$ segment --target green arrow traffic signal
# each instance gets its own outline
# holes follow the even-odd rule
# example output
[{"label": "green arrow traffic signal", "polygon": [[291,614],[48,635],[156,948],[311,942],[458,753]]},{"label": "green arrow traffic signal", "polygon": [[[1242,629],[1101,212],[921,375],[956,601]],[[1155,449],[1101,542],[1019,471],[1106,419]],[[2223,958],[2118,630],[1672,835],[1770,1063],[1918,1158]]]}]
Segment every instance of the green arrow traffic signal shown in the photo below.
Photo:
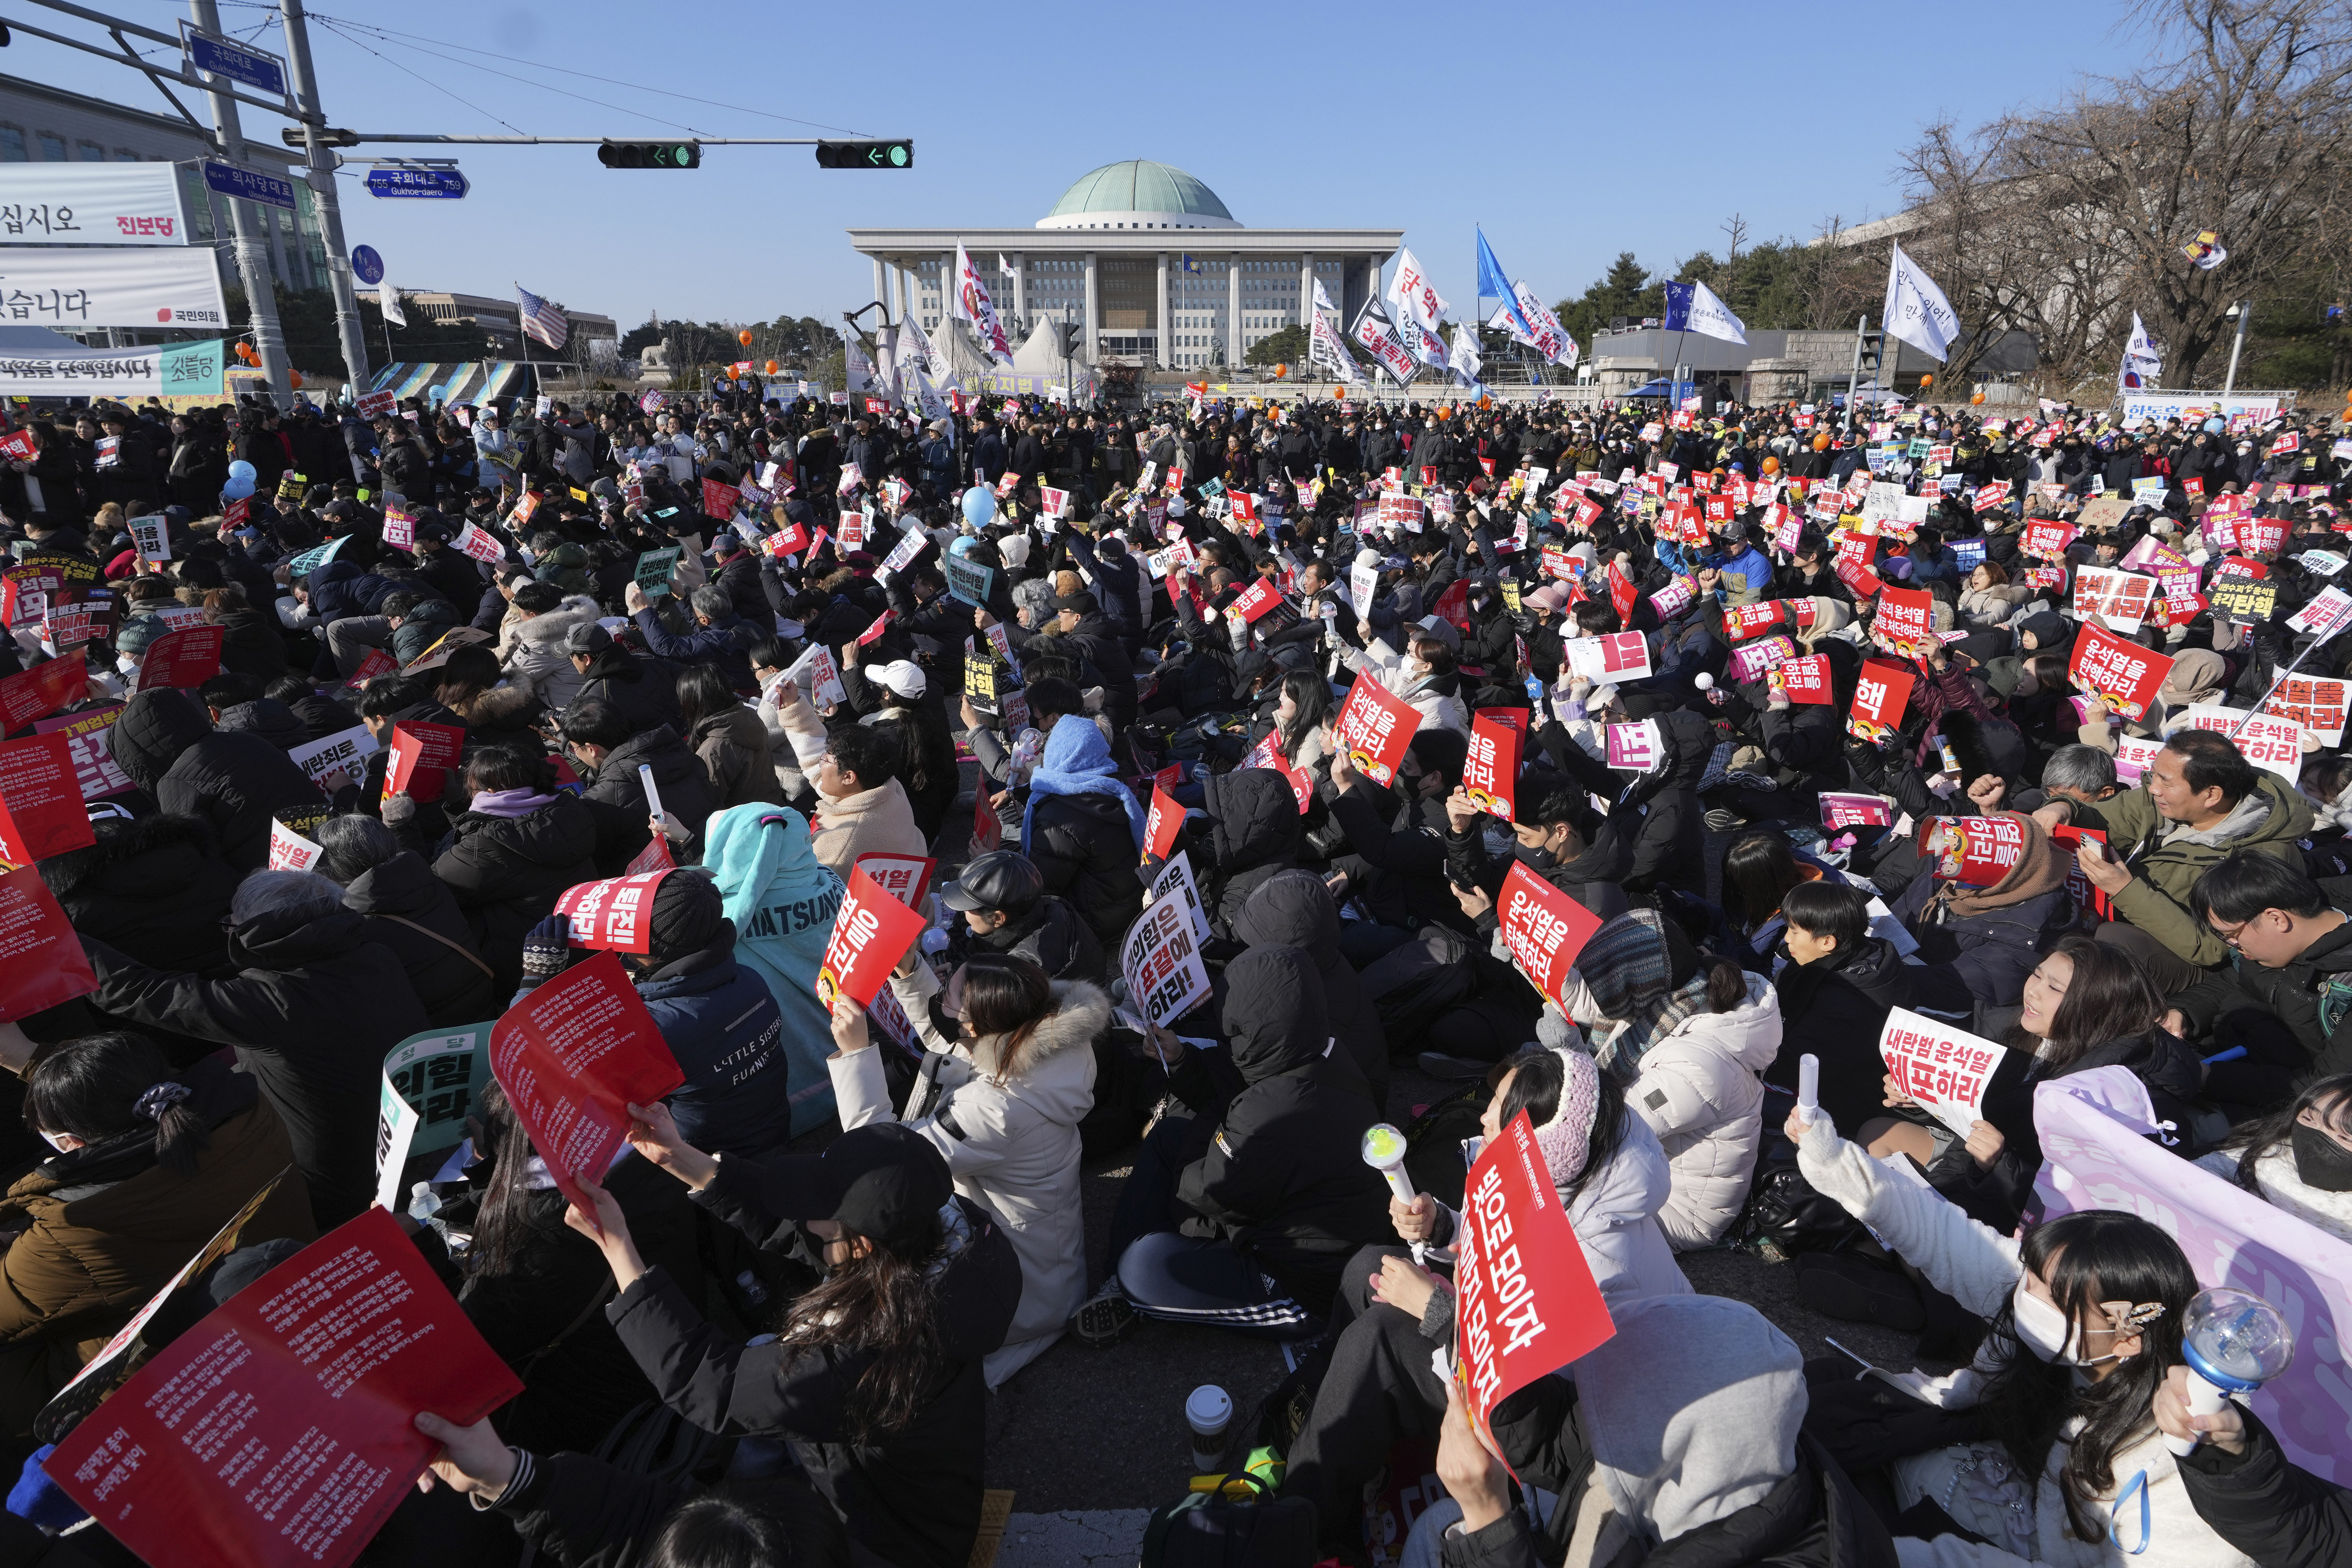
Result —
[{"label": "green arrow traffic signal", "polygon": [[905,169],[912,166],[913,146],[910,139],[883,141],[820,141],[816,145],[816,159],[822,168],[843,168]]},{"label": "green arrow traffic signal", "polygon": [[700,166],[699,143],[689,142],[618,142],[605,141],[598,148],[599,161],[608,168],[692,169]]}]

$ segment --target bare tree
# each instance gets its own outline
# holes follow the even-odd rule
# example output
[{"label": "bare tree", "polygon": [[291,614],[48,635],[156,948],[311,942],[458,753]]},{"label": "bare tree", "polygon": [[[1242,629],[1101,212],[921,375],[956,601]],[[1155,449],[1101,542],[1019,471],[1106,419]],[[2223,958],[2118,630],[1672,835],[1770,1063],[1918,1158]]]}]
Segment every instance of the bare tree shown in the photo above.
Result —
[{"label": "bare tree", "polygon": [[1736,212],[1721,227],[1727,237],[1726,264],[1727,268],[1736,263],[1749,231],[1749,226],[1742,216]]}]

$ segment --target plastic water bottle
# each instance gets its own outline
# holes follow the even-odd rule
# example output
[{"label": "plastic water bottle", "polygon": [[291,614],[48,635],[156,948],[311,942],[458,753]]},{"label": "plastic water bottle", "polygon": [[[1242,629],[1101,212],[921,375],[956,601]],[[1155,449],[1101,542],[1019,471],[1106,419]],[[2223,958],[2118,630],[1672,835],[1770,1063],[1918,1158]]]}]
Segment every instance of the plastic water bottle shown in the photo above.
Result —
[{"label": "plastic water bottle", "polygon": [[754,1306],[763,1305],[767,1299],[767,1290],[752,1271],[747,1268],[739,1273],[735,1280],[745,1298]]},{"label": "plastic water bottle", "polygon": [[420,1181],[413,1184],[412,1200],[408,1208],[408,1214],[421,1225],[429,1225],[443,1207],[442,1202],[435,1193],[429,1182]]}]

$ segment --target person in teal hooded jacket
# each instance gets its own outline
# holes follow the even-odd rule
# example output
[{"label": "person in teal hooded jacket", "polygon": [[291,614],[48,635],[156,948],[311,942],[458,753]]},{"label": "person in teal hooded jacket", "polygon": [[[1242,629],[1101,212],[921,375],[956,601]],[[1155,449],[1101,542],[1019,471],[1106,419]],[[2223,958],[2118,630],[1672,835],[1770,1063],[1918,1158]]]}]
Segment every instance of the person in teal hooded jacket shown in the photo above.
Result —
[{"label": "person in teal hooded jacket", "polygon": [[765,980],[782,1018],[782,1040],[789,1076],[793,1136],[822,1123],[835,1112],[835,1102],[826,1060],[833,1049],[829,1014],[815,995],[814,982],[845,891],[842,880],[814,856],[807,818],[791,807],[754,803],[713,813],[706,824],[703,868],[714,874],[725,912],[737,930],[736,959]]}]

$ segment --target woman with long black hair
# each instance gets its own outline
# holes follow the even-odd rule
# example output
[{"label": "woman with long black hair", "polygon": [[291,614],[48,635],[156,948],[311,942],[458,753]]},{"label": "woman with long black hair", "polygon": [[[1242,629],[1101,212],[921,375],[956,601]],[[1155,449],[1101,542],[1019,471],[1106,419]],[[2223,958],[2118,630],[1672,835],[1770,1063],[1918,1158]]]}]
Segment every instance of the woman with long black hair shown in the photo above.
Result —
[{"label": "woman with long black hair", "polygon": [[2312,1081],[2283,1110],[2237,1126],[2203,1164],[2219,1168],[2240,1186],[2342,1239],[2352,1240],[2352,1075],[2335,1075]]},{"label": "woman with long black hair", "polygon": [[1783,1131],[1798,1146],[1802,1175],[1990,1329],[1971,1367],[1924,1384],[1921,1396],[1956,1417],[1950,1429],[1929,1431],[1915,1452],[1881,1452],[1902,1513],[1896,1533],[1928,1542],[1905,1562],[1949,1568],[2035,1563],[2213,1568],[2246,1563],[2196,1513],[2149,1413],[2154,1394],[2181,1356],[2182,1314],[2200,1284],[2178,1242],[2155,1223],[2109,1209],[2080,1211],[2036,1226],[2020,1241],[1977,1222],[1928,1188],[1895,1177],[1859,1145],[1842,1139],[1826,1114],[1807,1122],[1792,1111]]}]

